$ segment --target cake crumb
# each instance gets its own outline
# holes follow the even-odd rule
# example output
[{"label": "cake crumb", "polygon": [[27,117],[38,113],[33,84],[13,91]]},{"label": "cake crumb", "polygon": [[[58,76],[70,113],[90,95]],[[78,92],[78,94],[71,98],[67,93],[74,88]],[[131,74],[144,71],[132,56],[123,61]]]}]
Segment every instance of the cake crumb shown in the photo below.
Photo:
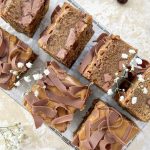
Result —
[{"label": "cake crumb", "polygon": [[137,103],[137,97],[132,97],[132,103],[133,105]]},{"label": "cake crumb", "polygon": [[121,57],[124,59],[127,59],[128,57],[128,55],[124,53],[123,53]]},{"label": "cake crumb", "polygon": [[112,89],[109,89],[107,93],[109,95],[113,95],[113,93]]}]

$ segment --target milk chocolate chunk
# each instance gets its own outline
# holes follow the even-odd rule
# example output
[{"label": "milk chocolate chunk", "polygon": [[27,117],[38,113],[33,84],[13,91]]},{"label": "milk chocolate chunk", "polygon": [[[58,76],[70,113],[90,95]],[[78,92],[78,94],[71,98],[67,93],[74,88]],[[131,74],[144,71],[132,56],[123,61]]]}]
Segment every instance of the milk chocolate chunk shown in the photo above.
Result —
[{"label": "milk chocolate chunk", "polygon": [[[56,62],[53,61],[48,63],[47,68],[49,71],[49,75],[44,75],[43,73],[43,78],[37,81],[37,83],[33,86],[31,91],[25,96],[24,100],[24,104],[26,108],[30,111],[34,118],[36,127],[38,127],[44,123],[44,122],[50,126],[55,128],[62,132],[64,132],[67,128],[68,124],[73,120],[73,116],[76,110],[82,110],[89,95],[89,86],[85,85],[82,84],[73,77],[68,74],[62,69],[60,68]],[[35,96],[35,92],[38,93],[37,97]]]},{"label": "milk chocolate chunk", "polygon": [[[78,9],[67,3],[64,3],[62,7],[58,6],[56,8],[52,14],[51,18],[51,22],[52,22],[45,30],[41,35],[41,36],[38,42],[40,47],[49,54],[56,59],[68,67],[71,67],[85,47],[88,42],[91,38],[93,34],[92,16],[88,14],[82,12]],[[67,55],[61,55],[62,53],[59,56],[59,50],[62,50],[65,49]]]},{"label": "milk chocolate chunk", "polygon": [[[116,78],[116,77],[120,78],[127,67],[131,66],[130,65],[131,60],[133,59],[135,55],[137,50],[122,40],[121,40],[119,36],[103,34],[98,37],[98,39],[93,42],[97,42],[98,43],[94,46],[92,48],[89,52],[84,58],[79,67],[79,71],[84,77],[93,82],[99,87],[106,92],[113,87],[115,83],[114,82]],[[135,54],[130,54],[130,49],[131,49],[135,50]],[[128,57],[125,60],[124,56]],[[116,75],[117,73],[117,77]]]},{"label": "milk chocolate chunk", "polygon": [[111,150],[120,150],[126,145],[138,134],[139,130],[139,129],[133,122],[129,120],[112,107],[110,107],[100,100],[99,102],[97,102],[93,110],[83,123],[80,126],[79,130],[75,133],[73,143],[74,144],[81,150]]},{"label": "milk chocolate chunk", "polygon": [[147,103],[150,107],[150,99],[149,100],[148,98]]},{"label": "milk chocolate chunk", "polygon": [[[35,60],[37,56],[34,54],[31,48],[20,40],[15,36],[12,35],[1,28],[0,29],[0,87],[1,87],[8,90],[15,86],[15,84],[20,76],[21,75],[25,73],[28,69],[26,66],[26,63],[30,62],[31,63]],[[18,66],[18,62],[24,65],[21,67]]]},{"label": "milk chocolate chunk", "polygon": [[2,1],[0,5],[1,5],[0,8],[2,18],[7,22],[17,31],[25,34],[30,37],[32,37],[34,34],[40,23],[42,19],[46,13],[48,9],[49,5],[49,0],[12,0],[4,0],[6,1]]}]

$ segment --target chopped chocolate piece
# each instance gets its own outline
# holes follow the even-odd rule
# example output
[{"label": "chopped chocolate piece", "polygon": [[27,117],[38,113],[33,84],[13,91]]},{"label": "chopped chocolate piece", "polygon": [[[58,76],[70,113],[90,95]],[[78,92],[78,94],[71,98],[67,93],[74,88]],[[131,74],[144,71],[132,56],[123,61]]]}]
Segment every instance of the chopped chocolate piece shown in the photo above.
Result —
[{"label": "chopped chocolate piece", "polygon": [[[28,69],[25,65],[25,63],[32,62],[36,59],[36,55],[35,55],[30,47],[18,39],[17,37],[10,34],[1,28],[0,29],[0,87],[1,87],[8,90],[15,86],[16,81],[17,83],[18,77],[17,79],[18,75],[20,78],[20,75],[25,73]],[[21,64],[21,68],[19,65],[17,64]]]},{"label": "chopped chocolate piece", "polygon": [[[47,69],[49,70],[49,74],[47,75],[44,74],[42,79],[38,80],[36,84],[34,85],[33,86],[31,92],[30,92],[25,96],[25,100],[24,104],[27,108],[32,114],[34,118],[36,127],[38,127],[44,122],[45,122],[50,126],[55,128],[62,132],[64,132],[67,128],[68,124],[72,121],[73,117],[73,115],[77,109],[81,109],[80,110],[84,109],[85,102],[89,95],[89,86],[86,86],[82,84],[59,67],[57,63],[53,61],[53,62],[48,63]],[[36,90],[38,93],[38,95],[35,94]]]},{"label": "chopped chocolate piece", "polygon": [[128,2],[128,0],[117,0],[119,3],[124,4]]},{"label": "chopped chocolate piece", "polygon": [[[41,36],[38,42],[40,47],[53,57],[68,67],[71,67],[82,51],[92,36],[93,34],[92,16],[89,15],[81,12],[81,11],[75,8],[69,4],[68,3],[64,3],[64,5],[60,8],[58,5],[52,14],[52,24],[49,25],[41,35]],[[64,53],[67,55],[62,55],[62,52],[58,52],[63,50],[67,51]]]},{"label": "chopped chocolate piece", "polygon": [[57,57],[61,59],[64,59],[66,57],[67,53],[68,52],[64,49],[62,49],[58,51]]},{"label": "chopped chocolate piece", "polygon": [[[135,50],[135,53],[137,50],[132,47],[122,40],[121,40],[119,36],[110,35],[104,34],[103,34],[99,36],[97,42],[98,42],[90,51],[84,58],[79,68],[79,72],[85,77],[94,83],[105,91],[108,92],[109,89],[114,85],[114,81],[116,77],[116,74],[118,74],[118,78],[120,78],[123,74],[126,68],[127,67],[128,67],[131,61],[134,57],[136,53],[134,54],[130,54],[129,51],[131,49]],[[125,54],[129,56],[126,59],[122,58],[122,54]]]},{"label": "chopped chocolate piece", "polygon": [[1,15],[4,20],[9,23],[14,28],[19,32],[23,33],[30,37],[32,37],[34,34],[40,23],[42,19],[46,13],[48,9],[49,5],[49,0],[12,0],[4,0],[0,6]]},{"label": "chopped chocolate piece", "polygon": [[[121,89],[125,89],[126,92],[124,92],[124,100],[120,101],[119,98],[121,95],[122,97],[122,93],[118,92],[116,96],[116,99],[122,107],[126,109],[134,116],[142,121],[144,121],[146,122],[150,120],[150,108],[146,106],[150,105],[149,104],[150,92],[150,67],[146,67],[147,69],[144,73],[139,75],[134,73],[134,77],[132,81],[129,82],[128,79],[125,79],[124,83],[120,84],[122,85],[118,87]],[[126,88],[123,86],[127,84],[128,84]],[[133,102],[137,101],[136,102],[136,103]],[[142,67],[141,69],[143,70]],[[148,64],[147,66],[149,66]],[[138,70],[140,70],[139,68]]]},{"label": "chopped chocolate piece", "polygon": [[61,8],[58,4],[58,7],[57,5],[53,12],[51,16],[51,20],[53,23],[57,15],[59,15],[59,13],[61,9]]},{"label": "chopped chocolate piece", "polygon": [[133,122],[129,120],[118,112],[118,111],[111,107],[107,106],[104,102],[100,101],[95,105],[95,106],[92,112],[91,113],[80,126],[80,129],[75,133],[73,143],[74,144],[79,147],[80,150],[105,150],[109,149],[114,150],[120,150],[127,144],[138,134],[139,130],[139,129]]},{"label": "chopped chocolate piece", "polygon": [[147,103],[150,107],[150,99],[149,100],[148,98]]},{"label": "chopped chocolate piece", "polygon": [[112,77],[109,73],[105,73],[107,74],[104,74],[104,80],[105,82],[112,81]]},{"label": "chopped chocolate piece", "polygon": [[72,47],[75,45],[77,38],[76,32],[75,28],[71,28],[66,42],[65,47],[68,49],[75,48],[77,47]]}]

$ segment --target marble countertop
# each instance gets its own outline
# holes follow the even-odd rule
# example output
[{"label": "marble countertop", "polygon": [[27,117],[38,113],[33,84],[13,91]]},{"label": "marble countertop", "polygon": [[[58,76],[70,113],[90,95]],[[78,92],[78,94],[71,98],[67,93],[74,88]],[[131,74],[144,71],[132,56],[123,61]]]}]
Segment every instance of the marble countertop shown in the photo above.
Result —
[{"label": "marble countertop", "polygon": [[[149,39],[150,35],[150,27],[149,23],[150,17],[150,0],[129,0],[126,5],[120,5],[114,0],[75,0],[80,4],[90,13],[96,18],[96,20],[112,33],[121,35],[121,37],[131,44],[139,49],[139,55],[144,58],[150,60],[150,43]],[[29,138],[21,145],[21,149],[26,150],[71,150],[71,148],[67,145],[56,135],[49,129],[44,125],[37,130],[34,127],[33,119],[29,113],[25,109],[21,107],[2,91],[0,89],[0,126],[5,126],[13,124],[15,122],[21,122],[25,128],[25,131]],[[148,124],[143,130],[136,138],[128,148],[128,150],[146,150],[150,149],[149,141],[150,137],[149,133],[150,131],[150,124]],[[5,150],[4,143],[2,138],[0,138],[0,150]],[[53,1],[55,0],[50,0]]]}]

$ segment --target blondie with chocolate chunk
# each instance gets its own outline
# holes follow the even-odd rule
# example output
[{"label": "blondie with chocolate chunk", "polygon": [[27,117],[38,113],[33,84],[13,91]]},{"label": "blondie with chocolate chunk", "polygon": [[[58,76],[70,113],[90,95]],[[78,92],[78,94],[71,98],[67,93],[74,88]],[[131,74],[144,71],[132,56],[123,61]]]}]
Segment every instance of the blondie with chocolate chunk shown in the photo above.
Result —
[{"label": "blondie with chocolate chunk", "polygon": [[121,89],[126,89],[124,88],[128,81],[125,80],[120,86],[120,92],[119,90],[116,96],[116,99],[122,107],[126,109],[134,116],[142,121],[144,121],[146,122],[150,120],[150,64],[144,69],[139,69],[135,68],[135,70],[132,74],[136,72],[136,75],[134,80],[133,83],[127,84],[129,85],[125,92],[121,92],[120,93]]},{"label": "blondie with chocolate chunk", "polygon": [[116,110],[114,108],[110,107],[100,100],[95,106],[93,110],[86,120],[81,124],[80,129],[76,132],[74,137],[73,144],[74,144],[79,147],[80,150],[111,150],[120,150],[131,140],[136,136],[139,131],[139,129],[134,123],[123,116]]},{"label": "blondie with chocolate chunk", "polygon": [[49,54],[62,63],[68,67],[72,67],[71,66],[77,58],[84,48],[92,36],[93,35],[92,22],[92,16],[89,15],[84,13],[67,3],[63,3],[65,4],[61,7],[57,6],[53,13],[52,14],[51,21],[52,19],[52,24],[50,24],[42,34],[41,37],[38,42],[40,47],[46,51]]},{"label": "blondie with chocolate chunk", "polygon": [[49,0],[2,0],[0,4],[1,17],[7,22],[10,23],[11,26],[18,31],[25,34],[30,37],[32,37],[34,34],[42,19],[46,13],[48,9],[49,5]]},{"label": "blondie with chocolate chunk", "polygon": [[81,110],[85,108],[84,107],[86,100],[89,95],[89,86],[84,85],[82,84],[77,80],[68,74],[62,69],[60,68],[56,62],[52,61],[52,62],[48,63],[47,69],[44,72],[42,79],[38,80],[36,84],[34,85],[33,86],[31,92],[27,93],[25,96],[24,101],[25,99],[24,104],[26,107],[32,114],[35,121],[35,124],[37,128],[42,125],[43,121],[44,122],[50,126],[55,128],[62,132],[64,132],[67,128],[68,124],[72,121],[74,112],[79,109]]},{"label": "blondie with chocolate chunk", "polygon": [[24,73],[30,68],[26,66],[27,63],[31,63],[36,59],[36,55],[33,52],[31,48],[30,48],[24,43],[15,36],[12,35],[7,32],[1,28],[0,29],[0,87],[4,88],[5,89],[10,89],[14,86],[19,86],[19,80],[17,83],[17,81],[23,73],[24,75]]},{"label": "blondie with chocolate chunk", "polygon": [[117,80],[122,76],[124,71],[126,68],[130,63],[130,62],[134,57],[137,51],[137,50],[122,40],[121,40],[119,36],[112,35],[108,35],[104,33],[98,37],[97,41],[97,43],[90,51],[85,57],[79,68],[80,73],[85,77],[96,84],[96,85],[102,89],[107,92],[111,89],[115,82]]}]

